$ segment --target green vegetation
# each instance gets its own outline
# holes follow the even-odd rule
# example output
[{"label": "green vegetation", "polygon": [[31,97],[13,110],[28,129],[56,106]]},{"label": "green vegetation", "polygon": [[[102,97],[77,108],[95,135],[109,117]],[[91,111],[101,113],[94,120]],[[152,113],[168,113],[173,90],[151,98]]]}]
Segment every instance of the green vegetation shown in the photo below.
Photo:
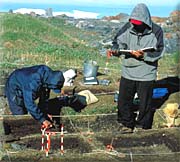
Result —
[{"label": "green vegetation", "polygon": [[[25,66],[37,64],[46,64],[54,68],[63,68],[67,67],[80,68],[79,65],[82,65],[83,60],[89,59],[96,60],[100,66],[105,66],[106,58],[99,55],[98,50],[94,48],[88,47],[86,41],[81,38],[86,35],[86,38],[91,39],[95,39],[91,33],[85,32],[78,29],[70,25],[66,25],[64,20],[56,18],[48,18],[50,19],[33,17],[27,15],[13,14],[1,14],[1,20],[2,24],[0,29],[1,43],[2,48],[1,53],[1,66],[6,67],[13,63],[13,67],[17,68],[20,66]],[[118,63],[118,60],[114,61]],[[108,66],[114,66],[114,64]],[[16,64],[19,66],[14,65]]]},{"label": "green vegetation", "polygon": [[[102,56],[98,53],[98,49],[87,46],[89,40],[90,41],[96,39],[96,35],[93,33],[83,31],[70,25],[67,25],[63,19],[55,18],[48,19],[44,18],[32,17],[28,15],[12,14],[2,14],[0,20],[1,21],[0,32],[1,41],[0,46],[0,56],[1,64],[0,62],[1,71],[0,71],[2,83],[3,84],[6,78],[14,69],[23,67],[28,66],[40,64],[45,64],[49,66],[54,69],[59,69],[76,68],[80,72],[82,72],[83,66],[83,62],[87,59],[96,60],[100,67],[98,72],[103,72],[107,58]],[[103,113],[108,113],[116,110],[116,104],[113,103],[113,96],[111,96],[111,103],[103,105],[103,100],[94,105],[90,106],[87,110],[83,111],[84,114]],[[112,70],[109,76],[106,76],[106,79],[110,79],[113,83],[107,88],[113,91],[117,88],[114,84],[114,82],[119,76],[120,65],[120,60],[116,58],[111,58],[107,67]],[[76,114],[73,110],[69,109],[68,114]],[[81,79],[81,77],[77,79],[78,85]],[[104,76],[99,76],[100,80],[102,78]],[[86,40],[82,38],[87,38]]]},{"label": "green vegetation", "polygon": [[179,52],[175,52],[177,53],[174,53],[173,57],[174,55],[174,59],[175,63],[180,63],[180,58],[179,60],[180,56],[180,53]]}]

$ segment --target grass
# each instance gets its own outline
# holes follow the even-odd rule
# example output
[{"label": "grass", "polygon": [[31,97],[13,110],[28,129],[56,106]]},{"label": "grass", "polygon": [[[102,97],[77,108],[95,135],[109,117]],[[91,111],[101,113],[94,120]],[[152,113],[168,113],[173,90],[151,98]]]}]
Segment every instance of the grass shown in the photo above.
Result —
[{"label": "grass", "polygon": [[[54,68],[73,67],[79,67],[85,59],[97,60],[99,65],[102,66],[106,62],[106,58],[99,55],[98,50],[94,48],[89,47],[85,41],[86,40],[82,40],[82,35],[92,39],[92,34],[84,32],[70,25],[66,25],[64,20],[55,18],[49,19],[31,17],[31,16],[16,14],[3,14],[1,17],[2,24],[0,29],[1,43],[1,48],[3,49],[1,52],[1,67],[7,67],[13,63],[18,65],[14,68],[21,66],[27,66],[37,64],[46,64]],[[118,59],[114,61],[118,63]],[[113,66],[113,64],[109,66]]]}]

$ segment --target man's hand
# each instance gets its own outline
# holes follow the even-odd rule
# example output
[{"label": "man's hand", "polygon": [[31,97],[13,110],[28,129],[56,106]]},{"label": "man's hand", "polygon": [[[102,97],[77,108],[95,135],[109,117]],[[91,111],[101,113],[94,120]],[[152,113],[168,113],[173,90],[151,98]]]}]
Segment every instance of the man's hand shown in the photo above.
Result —
[{"label": "man's hand", "polygon": [[50,121],[46,120],[41,124],[43,124],[45,128],[51,128],[53,125]]},{"label": "man's hand", "polygon": [[144,56],[144,52],[140,50],[132,50],[132,52],[130,52],[131,54],[137,58],[142,58]]},{"label": "man's hand", "polygon": [[114,50],[107,50],[107,57],[109,58],[114,55],[118,54],[118,51]]}]

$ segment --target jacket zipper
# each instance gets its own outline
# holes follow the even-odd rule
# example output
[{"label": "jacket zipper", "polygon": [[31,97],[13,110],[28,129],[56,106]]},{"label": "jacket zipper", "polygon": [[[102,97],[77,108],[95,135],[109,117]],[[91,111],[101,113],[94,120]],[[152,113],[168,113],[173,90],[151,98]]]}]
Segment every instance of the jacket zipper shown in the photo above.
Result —
[{"label": "jacket zipper", "polygon": [[137,45],[140,45],[140,41],[142,37],[140,37],[142,36],[138,34],[137,37],[138,35]]}]

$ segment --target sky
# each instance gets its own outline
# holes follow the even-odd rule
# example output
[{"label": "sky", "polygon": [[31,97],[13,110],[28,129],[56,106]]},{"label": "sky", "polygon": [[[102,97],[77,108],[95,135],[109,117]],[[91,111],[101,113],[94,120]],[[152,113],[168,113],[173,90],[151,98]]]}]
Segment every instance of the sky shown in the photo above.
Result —
[{"label": "sky", "polygon": [[[139,3],[145,3],[148,7],[150,10],[152,16],[168,17],[171,12],[177,9],[177,7],[179,4],[179,0],[0,0],[0,11],[7,12],[11,9],[15,12],[25,13],[29,13],[32,9],[36,9],[36,11],[34,10],[33,11],[38,14],[45,12],[44,9],[51,8],[53,9],[53,15],[59,14],[60,12],[65,14],[68,16],[77,17],[78,19],[80,14],[82,16],[85,15],[90,16],[90,18],[95,18],[103,16],[109,16],[116,15],[121,12],[122,13],[130,14],[135,5]],[[78,6],[84,6],[87,8],[80,7]],[[82,13],[78,11],[86,11]],[[88,9],[87,7],[91,7],[91,10],[90,8]],[[101,9],[104,8],[104,11]],[[87,13],[90,12],[92,13]]]},{"label": "sky", "polygon": [[15,3],[34,3],[51,4],[58,4],[81,5],[91,5],[89,6],[96,5],[110,5],[114,6],[119,5],[130,5],[128,4],[134,5],[138,3],[142,3],[142,2],[148,5],[157,6],[176,6],[178,4],[179,0],[68,0],[70,1],[66,0],[1,0],[0,4],[1,3],[7,3],[5,2]]}]

